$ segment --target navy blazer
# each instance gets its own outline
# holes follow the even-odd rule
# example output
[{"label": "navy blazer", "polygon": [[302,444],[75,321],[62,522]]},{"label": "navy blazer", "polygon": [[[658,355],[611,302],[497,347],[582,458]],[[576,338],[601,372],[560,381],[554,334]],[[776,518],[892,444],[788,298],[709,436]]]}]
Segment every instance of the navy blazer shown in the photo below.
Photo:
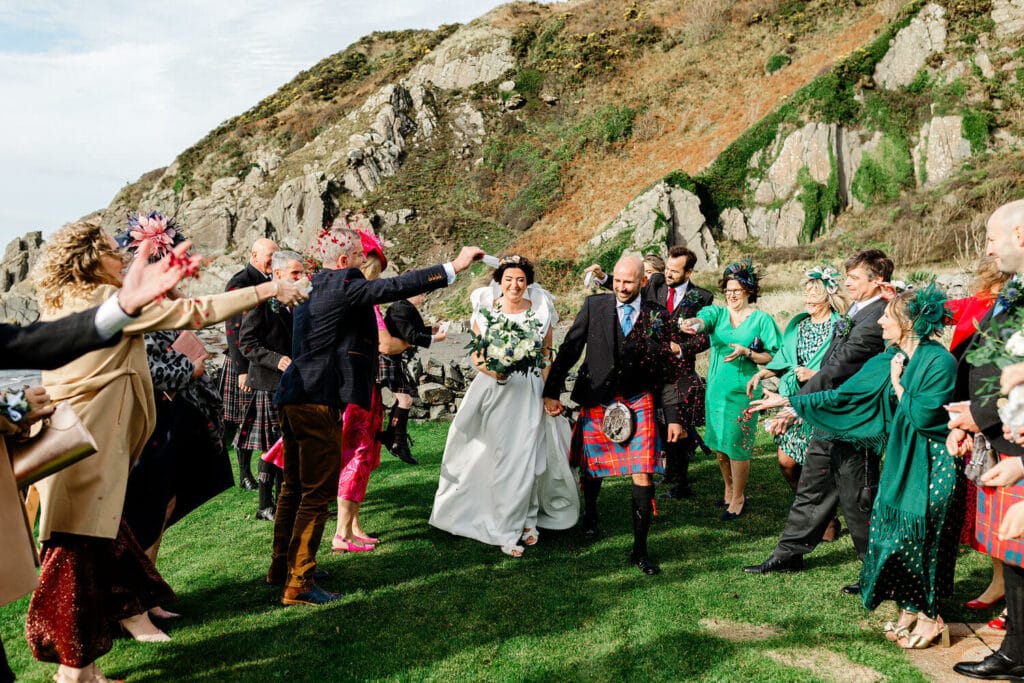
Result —
[{"label": "navy blazer", "polygon": [[274,405],[317,404],[340,408],[351,402],[369,410],[372,386],[378,369],[378,328],[373,306],[406,298],[445,286],[449,283],[444,267],[439,265],[409,272],[397,277],[366,280],[360,269],[324,270],[313,276],[311,297],[293,312],[292,363],[285,372],[274,400]]},{"label": "navy blazer", "polygon": [[24,327],[0,323],[0,367],[7,369],[55,369],[66,364],[85,353],[120,342],[120,332],[107,339],[102,338],[96,328],[95,320],[98,306],[48,322],[37,322]]},{"label": "navy blazer", "polygon": [[[225,320],[225,331],[228,357],[232,360],[239,374],[246,374],[249,369],[249,360],[241,351],[239,347],[240,339],[240,332],[243,316],[241,313]],[[225,292],[257,285],[269,281],[269,277],[249,263],[244,268],[233,275],[226,285]]]}]

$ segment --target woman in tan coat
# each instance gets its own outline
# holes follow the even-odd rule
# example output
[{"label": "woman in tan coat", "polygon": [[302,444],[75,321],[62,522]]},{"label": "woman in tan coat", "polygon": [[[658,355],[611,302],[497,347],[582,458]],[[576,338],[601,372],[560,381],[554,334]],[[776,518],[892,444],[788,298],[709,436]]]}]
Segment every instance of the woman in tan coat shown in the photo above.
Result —
[{"label": "woman in tan coat", "polygon": [[[68,400],[99,445],[96,454],[39,482],[41,513],[39,539],[43,545],[41,582],[30,603],[26,633],[36,659],[61,663],[56,681],[107,681],[95,666],[95,659],[111,649],[111,624],[119,619],[128,627],[155,629],[148,621],[146,610],[174,596],[121,520],[127,476],[155,425],[155,403],[142,334],[153,330],[196,329],[215,324],[274,296],[288,306],[301,302],[303,295],[295,284],[277,281],[221,294],[190,299],[164,299],[146,306],[132,323],[124,328],[121,340],[115,345],[86,354],[56,370],[42,373],[42,383],[54,401]],[[38,264],[37,286],[43,319],[51,319],[95,305],[110,296],[121,285],[122,255],[113,239],[94,223],[75,223],[58,232],[50,239]]]}]

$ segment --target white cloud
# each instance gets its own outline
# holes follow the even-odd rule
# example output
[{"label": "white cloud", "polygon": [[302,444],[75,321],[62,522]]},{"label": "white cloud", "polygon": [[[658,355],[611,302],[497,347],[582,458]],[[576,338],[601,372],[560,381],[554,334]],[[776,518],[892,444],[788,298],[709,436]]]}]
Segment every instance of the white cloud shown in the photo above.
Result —
[{"label": "white cloud", "polygon": [[303,70],[375,30],[434,28],[443,23],[470,21],[500,3],[493,0],[391,0],[387,2],[308,0],[281,3],[277,0],[239,0],[159,2],[35,2],[29,7],[0,2],[0,81],[3,85],[4,106],[0,108],[0,189],[0,246],[29,230],[50,230],[91,211],[106,206],[120,187],[152,169],[163,166],[221,122],[249,108]]}]

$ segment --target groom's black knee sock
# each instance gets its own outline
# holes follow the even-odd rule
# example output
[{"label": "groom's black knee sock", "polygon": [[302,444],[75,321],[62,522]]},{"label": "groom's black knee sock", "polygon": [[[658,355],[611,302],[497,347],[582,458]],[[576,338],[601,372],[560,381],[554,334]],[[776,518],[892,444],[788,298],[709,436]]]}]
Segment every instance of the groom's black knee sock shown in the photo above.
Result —
[{"label": "groom's black knee sock", "polygon": [[597,500],[603,479],[599,478],[591,478],[587,477],[582,479],[584,498],[584,509],[583,524],[584,528],[595,527],[597,523]]},{"label": "groom's black knee sock", "polygon": [[655,493],[655,485],[641,486],[634,484],[632,488],[632,515],[634,538],[632,553],[634,559],[648,556],[647,539],[653,515],[653,501]]}]

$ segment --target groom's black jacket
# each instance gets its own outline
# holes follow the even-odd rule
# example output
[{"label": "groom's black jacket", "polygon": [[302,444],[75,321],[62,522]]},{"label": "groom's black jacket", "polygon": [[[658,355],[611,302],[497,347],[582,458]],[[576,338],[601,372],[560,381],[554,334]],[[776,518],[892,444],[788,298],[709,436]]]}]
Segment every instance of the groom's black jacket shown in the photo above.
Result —
[{"label": "groom's black jacket", "polygon": [[[571,396],[573,401],[584,407],[593,407],[612,402],[618,396],[628,397],[643,392],[652,392],[655,396],[664,398],[675,394],[672,385],[677,367],[669,355],[658,359],[644,357],[637,351],[644,342],[643,335],[648,333],[642,321],[655,311],[667,319],[667,311],[657,304],[641,298],[641,313],[629,336],[623,336],[619,322],[615,295],[599,294],[588,297],[558,350],[544,387],[544,397],[558,399],[563,388],[566,376],[586,349],[586,356],[578,374]],[[678,422],[678,411],[674,400],[665,400],[663,405],[667,422]]]}]

